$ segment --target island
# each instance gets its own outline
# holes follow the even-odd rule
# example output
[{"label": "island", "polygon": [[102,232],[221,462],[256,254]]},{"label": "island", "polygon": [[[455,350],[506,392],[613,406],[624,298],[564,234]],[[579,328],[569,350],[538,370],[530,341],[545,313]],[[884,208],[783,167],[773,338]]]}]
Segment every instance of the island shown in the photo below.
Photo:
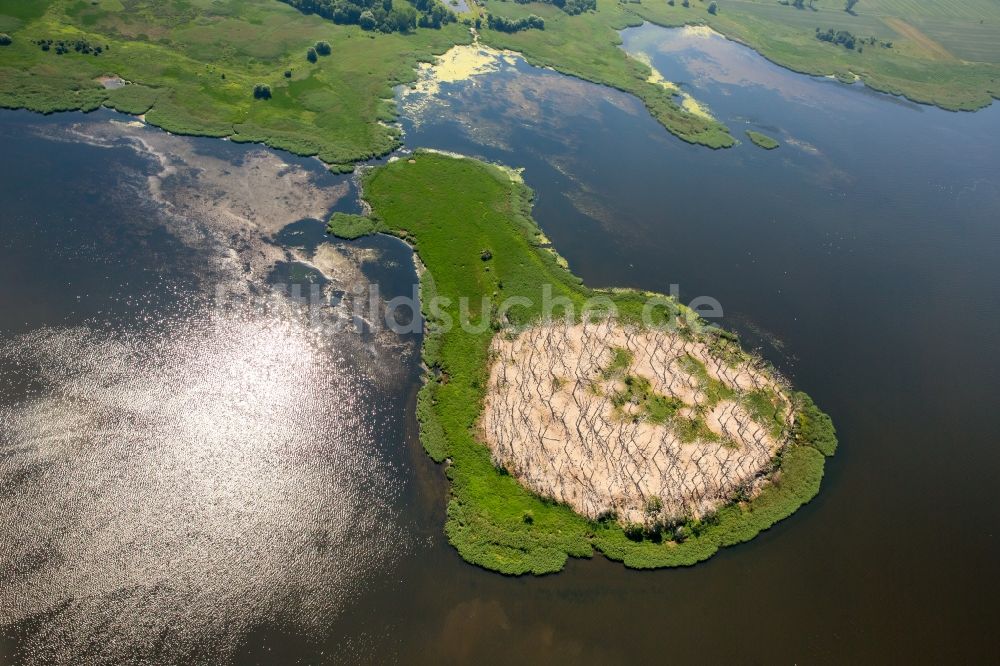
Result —
[{"label": "island", "polygon": [[[412,244],[421,262],[421,300],[427,327],[422,355],[427,371],[417,406],[421,440],[430,457],[446,465],[451,487],[446,533],[465,560],[510,575],[560,571],[568,557],[589,557],[596,550],[635,569],[689,565],[708,558],[720,548],[749,540],[810,500],[818,492],[826,458],[834,453],[838,441],[831,421],[806,394],[794,391],[761,359],[741,349],[734,335],[705,324],[694,312],[666,296],[627,290],[593,290],[573,275],[531,218],[531,192],[514,171],[471,159],[423,151],[366,172],[362,184],[375,226]],[[554,320],[544,317],[547,303],[557,303]]]},{"label": "island", "polygon": [[747,130],[746,133],[751,142],[757,146],[766,150],[773,150],[779,147],[780,143],[771,137],[762,133],[752,130]]}]

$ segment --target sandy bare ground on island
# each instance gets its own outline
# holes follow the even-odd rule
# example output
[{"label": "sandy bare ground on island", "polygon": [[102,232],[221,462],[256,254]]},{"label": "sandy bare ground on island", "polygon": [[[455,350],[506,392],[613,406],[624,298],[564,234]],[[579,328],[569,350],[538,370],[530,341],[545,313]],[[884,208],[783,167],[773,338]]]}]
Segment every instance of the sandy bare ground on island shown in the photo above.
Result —
[{"label": "sandy bare ground on island", "polygon": [[[494,459],[534,493],[566,503],[583,515],[594,519],[612,512],[623,522],[669,521],[688,516],[702,516],[731,501],[738,490],[754,492],[766,481],[774,456],[785,443],[785,436],[774,437],[768,425],[755,420],[739,400],[746,393],[767,388],[781,397],[788,427],[792,418],[791,403],[781,383],[757,361],[748,357],[733,366],[714,356],[704,341],[686,340],[675,332],[645,330],[608,320],[574,325],[546,324],[513,336],[498,335],[493,343],[489,390],[479,427],[480,435],[491,449]],[[670,420],[660,425],[638,414],[634,403],[616,409],[610,396],[621,390],[624,374],[647,379],[654,393],[683,401],[677,417],[700,415],[720,442],[705,437],[684,443]],[[704,390],[704,379],[692,374],[690,357],[704,364],[707,374],[733,391],[734,396],[711,405]],[[630,366],[616,377],[607,376],[617,348],[630,351]],[[662,511],[652,516],[647,509],[654,497],[662,504]]]}]

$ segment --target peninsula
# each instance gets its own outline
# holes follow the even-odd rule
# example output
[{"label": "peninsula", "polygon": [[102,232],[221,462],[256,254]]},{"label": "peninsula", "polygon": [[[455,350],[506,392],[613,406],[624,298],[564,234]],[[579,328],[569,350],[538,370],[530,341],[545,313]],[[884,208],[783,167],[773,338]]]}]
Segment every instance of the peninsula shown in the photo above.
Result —
[{"label": "peninsula", "polygon": [[[805,394],[793,391],[759,359],[742,350],[732,335],[704,324],[687,307],[659,296],[659,315],[650,326],[643,310],[657,295],[625,290],[597,291],[584,286],[565,266],[530,217],[531,191],[511,171],[468,158],[420,152],[365,173],[364,194],[372,209],[373,226],[410,242],[422,262],[421,295],[427,327],[423,354],[428,373],[417,404],[423,445],[432,458],[445,464],[452,486],[446,530],[451,542],[468,561],[506,574],[547,573],[561,570],[568,556],[589,557],[595,549],[634,568],[690,565],[709,557],[720,548],[745,541],[794,512],[818,492],[826,457],[833,454],[837,443],[832,423]],[[556,322],[543,319],[545,302],[559,301]]]}]

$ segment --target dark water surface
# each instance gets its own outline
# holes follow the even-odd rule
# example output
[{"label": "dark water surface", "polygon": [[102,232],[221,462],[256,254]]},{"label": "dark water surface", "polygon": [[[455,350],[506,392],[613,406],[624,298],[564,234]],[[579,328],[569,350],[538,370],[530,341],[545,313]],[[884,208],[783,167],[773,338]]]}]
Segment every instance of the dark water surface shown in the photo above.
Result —
[{"label": "dark water surface", "polygon": [[[998,509],[992,492],[1000,458],[992,407],[1000,382],[1000,109],[954,115],[829,81],[792,74],[723,39],[642,27],[625,33],[625,48],[646,53],[666,78],[680,83],[737,132],[753,127],[780,139],[783,147],[768,153],[748,143],[717,153],[669,137],[634,99],[520,63],[443,88],[435,99],[404,106],[408,145],[454,150],[521,167],[537,195],[535,216],[576,273],[595,286],[617,285],[716,297],[726,310],[725,324],[739,331],[834,417],[842,441],[816,501],[756,539],[690,569],[635,573],[597,556],[546,578],[507,579],[464,564],[442,535],[446,492],[442,472],[420,452],[411,411],[418,371],[412,338],[327,331],[303,324],[294,304],[248,314],[215,308],[217,288],[253,296],[276,282],[318,283],[334,308],[359,284],[379,283],[385,297],[408,292],[414,276],[408,249],[387,238],[337,246],[336,261],[317,253],[317,210],[352,209],[350,185],[285,155],[291,174],[308,174],[309,195],[267,210],[290,223],[232,224],[232,213],[286,195],[252,195],[275,153],[216,141],[184,140],[143,150],[68,140],[66,126],[113,117],[0,115],[0,381],[0,621],[0,661],[84,663],[105,657],[243,663],[641,661],[791,663],[996,661]],[[176,176],[164,175],[164,155],[182,155]]]},{"label": "dark water surface", "polygon": [[[1000,508],[992,496],[1000,453],[993,413],[1000,376],[1000,107],[971,114],[948,113],[832,81],[796,75],[721,37],[647,26],[624,32],[624,49],[646,53],[665,78],[679,83],[745,141],[732,150],[714,152],[672,139],[634,100],[519,63],[463,83],[443,85],[438,100],[414,108],[405,125],[409,145],[441,148],[525,167],[524,179],[537,193],[534,215],[575,272],[593,286],[627,286],[664,291],[677,282],[683,298],[715,296],[726,309],[724,324],[739,331],[833,416],[842,441],[817,500],[751,543],[731,549],[690,570],[635,573],[597,558],[542,581],[507,581],[476,577],[476,600],[461,614],[485,636],[471,651],[485,656],[529,659],[552,650],[620,661],[631,658],[710,662],[726,660],[777,663],[979,660],[1000,658],[991,633],[998,620]],[[751,145],[743,129],[761,130],[784,143],[771,153]]]}]

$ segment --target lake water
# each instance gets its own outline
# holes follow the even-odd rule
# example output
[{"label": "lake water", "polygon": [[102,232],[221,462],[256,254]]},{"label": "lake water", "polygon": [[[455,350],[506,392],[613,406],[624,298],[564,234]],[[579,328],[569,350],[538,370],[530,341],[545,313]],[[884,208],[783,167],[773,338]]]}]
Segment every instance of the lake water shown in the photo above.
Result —
[{"label": "lake water", "polygon": [[[748,143],[717,153],[671,138],[633,98],[515,61],[461,83],[443,84],[434,99],[403,99],[406,145],[453,150],[520,167],[536,195],[535,216],[574,271],[593,286],[630,286],[719,299],[725,320],[833,416],[842,441],[816,501],[756,539],[690,569],[634,573],[596,555],[550,577],[508,579],[462,563],[441,533],[447,489],[442,472],[419,451],[412,411],[419,338],[327,330],[303,323],[300,304],[278,300],[263,311],[218,307],[220,284],[228,300],[252,302],[280,282],[317,282],[332,311],[360,286],[378,283],[384,296],[408,292],[415,277],[407,248],[387,238],[340,245],[318,254],[320,223],[297,220],[355,206],[351,182],[319,172],[315,163],[253,148],[112,125],[115,116],[1,114],[0,231],[0,375],[0,556],[15,564],[0,575],[0,618],[15,620],[0,645],[0,660],[76,662],[103,653],[260,662],[393,661],[433,663],[645,660],[798,662],[995,660],[998,507],[991,494],[1000,454],[991,410],[1000,381],[1000,108],[955,115],[835,82],[793,74],[718,36],[646,26],[624,32],[624,48],[642,54],[742,137],[745,128],[762,130],[784,144],[770,153]],[[248,210],[280,198],[259,183],[291,178],[296,196],[267,206],[267,219],[249,220]]]}]

